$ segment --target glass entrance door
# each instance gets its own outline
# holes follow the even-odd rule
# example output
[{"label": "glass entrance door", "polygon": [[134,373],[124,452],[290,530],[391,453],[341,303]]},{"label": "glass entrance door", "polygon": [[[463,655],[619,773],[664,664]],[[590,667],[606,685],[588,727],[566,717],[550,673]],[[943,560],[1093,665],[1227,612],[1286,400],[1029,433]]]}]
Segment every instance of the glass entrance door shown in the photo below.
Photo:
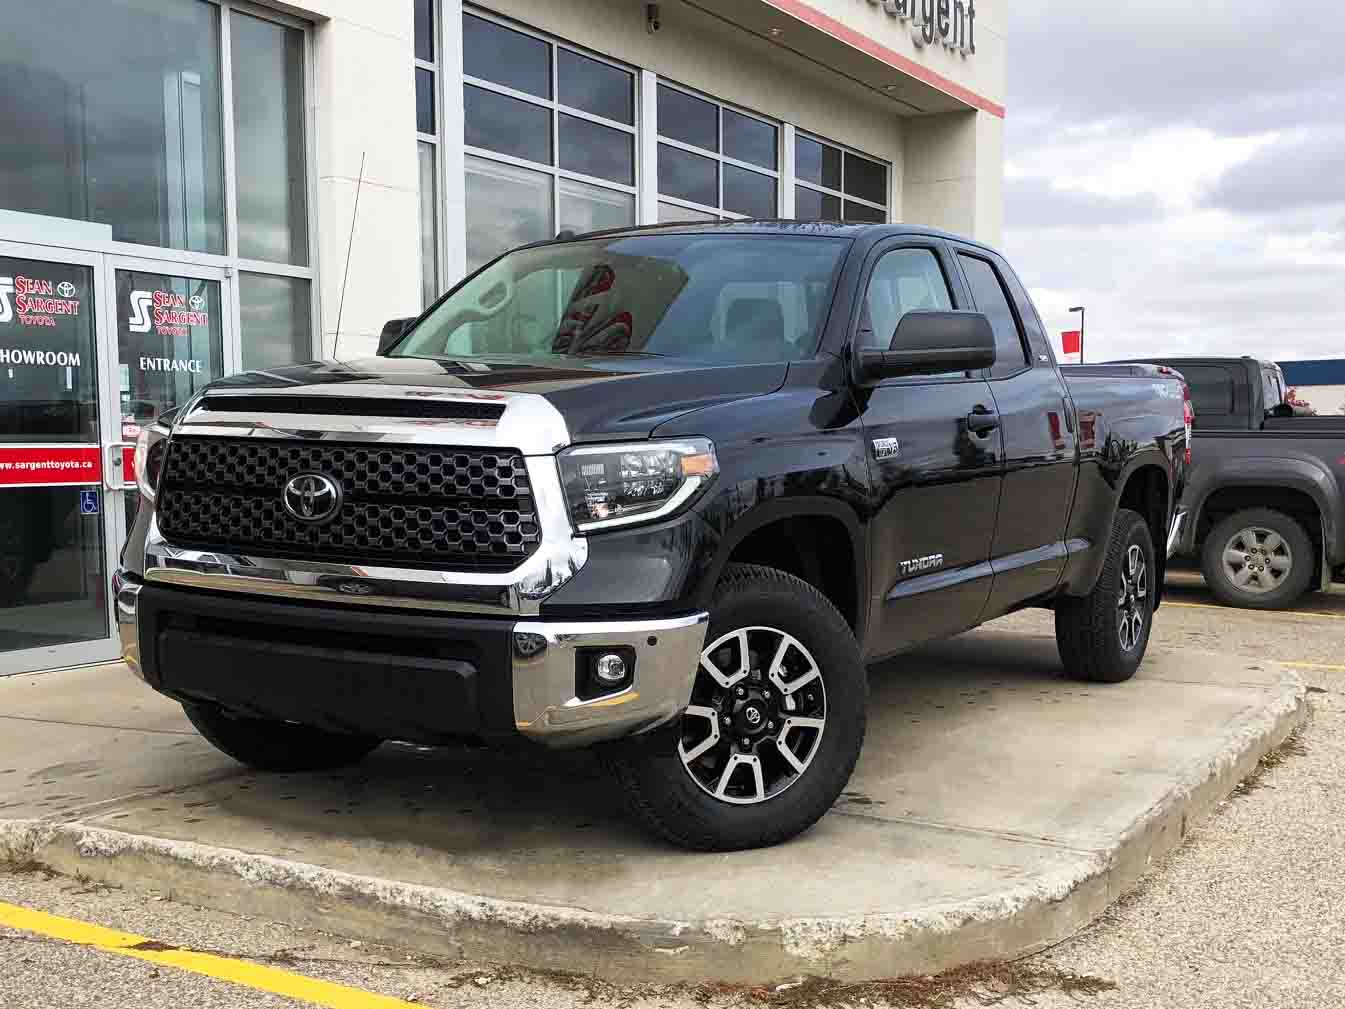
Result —
[{"label": "glass entrance door", "polygon": [[133,448],[141,429],[166,411],[184,405],[193,394],[225,373],[225,305],[230,294],[224,270],[173,265],[171,272],[164,272],[165,263],[108,256],[107,270],[113,315],[108,328],[115,336],[113,378],[118,442],[113,447],[111,463],[120,470],[120,478],[112,484],[110,507],[118,512],[116,539],[119,550],[139,504],[133,467]]},{"label": "glass entrance door", "polygon": [[111,432],[106,411],[100,407],[101,368],[98,335],[98,312],[106,301],[101,255],[0,242],[0,674],[115,658],[108,584],[114,556],[113,537],[103,491],[103,448]]}]

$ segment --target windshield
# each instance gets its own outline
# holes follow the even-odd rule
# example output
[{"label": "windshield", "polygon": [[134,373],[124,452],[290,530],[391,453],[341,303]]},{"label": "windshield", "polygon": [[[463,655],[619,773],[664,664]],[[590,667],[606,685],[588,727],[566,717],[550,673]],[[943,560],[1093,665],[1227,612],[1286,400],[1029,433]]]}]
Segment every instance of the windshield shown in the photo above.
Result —
[{"label": "windshield", "polygon": [[846,239],[769,235],[650,234],[550,245],[516,251],[485,268],[445,299],[389,353],[393,357],[564,356],[652,355],[731,363],[789,362],[811,356],[816,350],[839,264],[850,241]]}]

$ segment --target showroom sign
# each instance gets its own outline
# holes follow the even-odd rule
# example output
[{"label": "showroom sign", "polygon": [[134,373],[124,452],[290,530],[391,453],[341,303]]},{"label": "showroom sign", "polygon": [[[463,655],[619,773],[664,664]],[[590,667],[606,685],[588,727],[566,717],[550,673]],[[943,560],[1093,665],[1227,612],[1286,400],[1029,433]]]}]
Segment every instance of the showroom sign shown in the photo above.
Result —
[{"label": "showroom sign", "polygon": [[172,291],[158,290],[133,290],[129,297],[130,314],[126,325],[131,333],[147,333],[152,329],[161,336],[186,337],[191,326],[209,326],[210,318],[206,306],[206,299],[200,295],[185,296]]},{"label": "showroom sign", "polygon": [[0,277],[0,324],[8,323],[29,326],[56,327],[56,317],[76,317],[80,314],[81,305],[76,285],[68,281],[57,282],[47,279],[15,275]]},{"label": "showroom sign", "polygon": [[880,4],[888,14],[910,24],[911,35],[916,47],[938,44],[966,55],[975,54],[975,24],[977,13],[975,0],[869,0],[875,5]]}]

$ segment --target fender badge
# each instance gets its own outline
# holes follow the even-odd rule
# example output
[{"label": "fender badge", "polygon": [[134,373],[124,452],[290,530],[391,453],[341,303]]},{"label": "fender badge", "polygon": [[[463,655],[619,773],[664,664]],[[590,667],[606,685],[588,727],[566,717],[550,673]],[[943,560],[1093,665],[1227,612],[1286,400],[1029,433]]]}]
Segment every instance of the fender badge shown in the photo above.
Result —
[{"label": "fender badge", "polygon": [[896,458],[900,455],[900,443],[898,439],[892,438],[873,439],[872,444],[874,450],[875,458],[880,461]]}]

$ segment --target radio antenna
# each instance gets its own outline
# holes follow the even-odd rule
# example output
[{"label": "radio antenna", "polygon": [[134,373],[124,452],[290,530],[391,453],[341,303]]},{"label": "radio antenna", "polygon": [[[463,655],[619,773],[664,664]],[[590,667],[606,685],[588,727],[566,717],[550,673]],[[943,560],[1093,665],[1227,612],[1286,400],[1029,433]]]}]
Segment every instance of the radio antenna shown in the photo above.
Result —
[{"label": "radio antenna", "polygon": [[339,299],[337,319],[333,350],[333,358],[339,360],[339,342],[341,334],[341,322],[343,313],[344,297],[347,281],[360,195],[367,151],[362,151],[361,162],[353,208],[351,225],[341,291]]}]

